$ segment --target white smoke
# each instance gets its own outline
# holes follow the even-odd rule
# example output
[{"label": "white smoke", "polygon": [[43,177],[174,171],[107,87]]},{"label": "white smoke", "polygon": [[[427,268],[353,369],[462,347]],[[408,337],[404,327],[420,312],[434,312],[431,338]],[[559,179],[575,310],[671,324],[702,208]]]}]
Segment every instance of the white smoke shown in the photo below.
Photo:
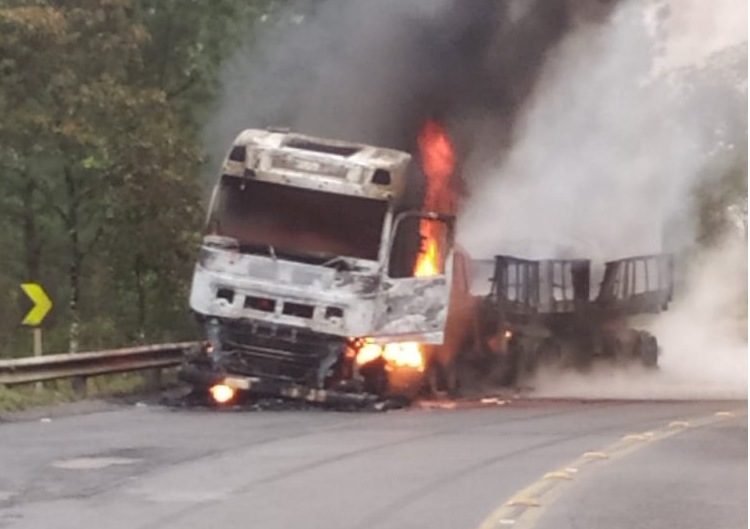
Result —
[{"label": "white smoke", "polygon": [[[738,109],[739,87],[726,87],[737,96],[694,99],[689,105],[679,104],[676,87],[663,77],[655,77],[657,52],[651,41],[641,1],[622,4],[608,26],[572,33],[548,59],[544,78],[527,109],[510,152],[500,161],[472,160],[472,193],[462,212],[459,238],[472,256],[483,259],[502,252],[530,258],[589,258],[595,262],[686,247],[694,235],[693,193],[697,184],[718,178],[724,168],[716,161],[738,150],[732,120],[747,107]],[[538,380],[540,394],[606,397],[674,397],[741,396],[747,393],[747,336],[737,338],[738,314],[730,308],[748,300],[743,276],[735,273],[737,268],[746,270],[746,254],[738,254],[731,245],[724,245],[695,263],[686,282],[688,290],[651,328],[663,347],[660,372],[602,371],[598,375],[548,374]],[[730,10],[707,18],[713,25],[742,18],[747,37],[747,4],[726,0],[710,7]],[[698,49],[708,30],[702,27],[689,36],[683,23],[678,50]],[[674,10],[704,9],[700,2],[674,2]],[[715,39],[706,39],[704,52],[695,56],[703,61],[715,48]],[[694,21],[696,13],[681,14]]]},{"label": "white smoke", "polygon": [[727,239],[724,244],[706,253],[698,259],[688,277],[690,287],[684,299],[677,300],[672,310],[659,319],[652,330],[660,338],[664,351],[662,365],[666,376],[676,383],[682,382],[693,392],[703,390],[707,392],[732,394],[746,397],[748,368],[747,333],[747,313],[741,309],[747,307],[747,246],[742,240]]},{"label": "white smoke", "polygon": [[747,303],[747,244],[737,236],[727,239],[719,246],[706,253],[694,262],[687,277],[690,287],[682,298],[677,299],[669,310],[645,327],[657,336],[661,345],[660,367],[658,371],[647,371],[641,368],[619,369],[600,367],[592,373],[552,372],[542,373],[535,382],[540,396],[595,398],[692,399],[706,398],[719,399],[747,399],[748,383],[747,315],[743,309]]},{"label": "white smoke", "polygon": [[542,85],[529,104],[529,109],[518,130],[514,147],[502,163],[489,170],[474,162],[481,176],[462,214],[461,239],[472,255],[482,259],[509,248],[531,257],[587,257],[600,260],[661,251],[663,228],[674,216],[684,216],[695,183],[708,176],[709,155],[718,140],[702,117],[709,114],[719,120],[737,111],[732,100],[707,100],[704,108],[691,107],[688,112],[676,106],[674,88],[664,80],[652,78],[653,52],[639,3],[629,3],[622,6],[608,27],[580,31],[567,38],[550,58]]},{"label": "white smoke", "polygon": [[[655,3],[647,15],[652,29],[655,34],[664,36],[663,51],[655,65],[657,71],[667,71],[704,62],[709,59],[710,55],[728,47],[734,46],[747,41],[748,2],[744,0],[713,0],[709,2],[702,0],[663,0]],[[668,17],[663,20],[660,14],[664,14]]]}]

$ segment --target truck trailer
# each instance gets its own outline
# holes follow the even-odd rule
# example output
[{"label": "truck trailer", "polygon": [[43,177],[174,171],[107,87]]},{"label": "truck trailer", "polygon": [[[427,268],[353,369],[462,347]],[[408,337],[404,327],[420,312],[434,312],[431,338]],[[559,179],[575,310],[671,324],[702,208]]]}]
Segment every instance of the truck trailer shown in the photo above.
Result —
[{"label": "truck trailer", "polygon": [[485,378],[499,386],[520,386],[529,382],[541,367],[586,371],[601,363],[625,366],[639,365],[647,369],[655,369],[658,363],[659,347],[656,338],[645,330],[632,326],[633,317],[657,314],[667,309],[673,294],[673,257],[667,253],[628,257],[603,263],[594,263],[587,259],[552,259],[532,260],[509,255],[499,255],[494,258],[489,293],[475,299],[476,338],[472,347],[469,335],[461,350],[474,353],[459,355],[465,371],[474,372],[472,379]]}]

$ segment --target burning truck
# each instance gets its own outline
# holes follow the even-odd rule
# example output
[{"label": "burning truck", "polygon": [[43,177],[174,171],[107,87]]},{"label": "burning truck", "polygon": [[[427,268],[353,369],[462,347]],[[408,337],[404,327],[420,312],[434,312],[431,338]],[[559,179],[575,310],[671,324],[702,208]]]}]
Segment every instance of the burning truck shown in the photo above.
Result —
[{"label": "burning truck", "polygon": [[426,209],[431,192],[412,188],[417,181],[409,153],[273,130],[246,130],[237,137],[224,163],[210,203],[207,227],[192,283],[190,306],[205,326],[207,339],[204,350],[190,359],[181,372],[195,387],[206,388],[217,401],[230,401],[237,391],[315,401],[358,402],[376,397],[412,397],[436,358],[428,358],[429,347],[443,343],[454,261],[454,217],[447,211]]},{"label": "burning truck", "polygon": [[360,404],[388,398],[411,400],[421,392],[432,395],[456,393],[460,376],[486,378],[502,385],[519,385],[544,362],[582,368],[601,358],[655,366],[659,348],[653,335],[628,327],[630,315],[665,310],[671,297],[671,259],[663,255],[630,258],[605,264],[598,296],[592,296],[592,272],[589,260],[527,260],[498,255],[492,263],[490,294],[475,295],[472,290],[472,261],[454,242],[456,200],[454,151],[445,130],[438,122],[427,121],[418,139],[420,165],[416,168],[411,155],[400,151],[273,130],[246,130],[237,137],[225,160],[210,203],[206,230],[193,278],[189,305],[206,328],[204,347],[190,356],[181,370],[182,377],[218,403],[228,403],[242,393],[331,403]]}]

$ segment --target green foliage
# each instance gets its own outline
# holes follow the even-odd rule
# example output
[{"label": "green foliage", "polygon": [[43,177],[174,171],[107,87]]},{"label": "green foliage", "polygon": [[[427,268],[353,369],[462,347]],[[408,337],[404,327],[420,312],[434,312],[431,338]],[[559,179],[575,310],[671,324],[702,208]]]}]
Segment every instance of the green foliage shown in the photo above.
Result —
[{"label": "green foliage", "polygon": [[250,37],[256,20],[274,9],[280,0],[258,0],[247,2],[237,2],[233,0],[140,0],[139,5],[139,20],[148,28],[151,38],[147,46],[146,54],[149,58],[149,66],[146,79],[149,83],[162,89],[170,101],[184,114],[198,120],[204,119],[209,108],[206,102],[210,101],[218,87],[219,73],[224,61],[242,43]]},{"label": "green foliage", "polygon": [[250,34],[255,20],[273,6],[272,0],[241,3],[221,0],[7,0],[0,3],[0,148],[0,266],[0,356],[24,355],[30,348],[30,332],[17,326],[27,306],[17,286],[25,280],[41,281],[56,305],[45,329],[45,350],[57,352],[190,338],[196,335],[187,303],[190,275],[203,216],[200,177],[203,159],[198,133],[216,92],[221,64]]},{"label": "green foliage", "polygon": [[[70,380],[63,379],[56,381],[43,382],[38,389],[35,384],[27,384],[10,387],[0,386],[0,412],[15,412],[41,406],[77,401],[84,397],[75,391]],[[138,372],[129,373],[113,374],[90,377],[86,380],[86,398],[101,399],[123,396],[150,390],[148,375]],[[166,370],[162,373],[163,381],[166,385],[174,384],[176,380],[175,370]]]},{"label": "green foliage", "polygon": [[64,402],[70,402],[75,400],[75,394],[69,384],[59,387],[55,384],[47,383],[39,391],[32,385],[28,385],[9,388],[0,386],[0,412],[15,412],[34,407]]}]

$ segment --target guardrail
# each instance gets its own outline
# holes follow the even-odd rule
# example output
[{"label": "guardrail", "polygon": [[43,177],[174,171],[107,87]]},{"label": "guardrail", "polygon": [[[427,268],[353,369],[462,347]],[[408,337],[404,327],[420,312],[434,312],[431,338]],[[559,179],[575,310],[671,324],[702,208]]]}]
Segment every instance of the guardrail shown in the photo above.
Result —
[{"label": "guardrail", "polygon": [[197,346],[197,342],[178,343],[143,346],[103,351],[69,354],[47,355],[6,360],[0,360],[0,384],[8,385],[30,383],[65,378],[75,378],[81,381],[90,376],[144,370],[157,370],[174,367],[180,364],[187,350]]}]

